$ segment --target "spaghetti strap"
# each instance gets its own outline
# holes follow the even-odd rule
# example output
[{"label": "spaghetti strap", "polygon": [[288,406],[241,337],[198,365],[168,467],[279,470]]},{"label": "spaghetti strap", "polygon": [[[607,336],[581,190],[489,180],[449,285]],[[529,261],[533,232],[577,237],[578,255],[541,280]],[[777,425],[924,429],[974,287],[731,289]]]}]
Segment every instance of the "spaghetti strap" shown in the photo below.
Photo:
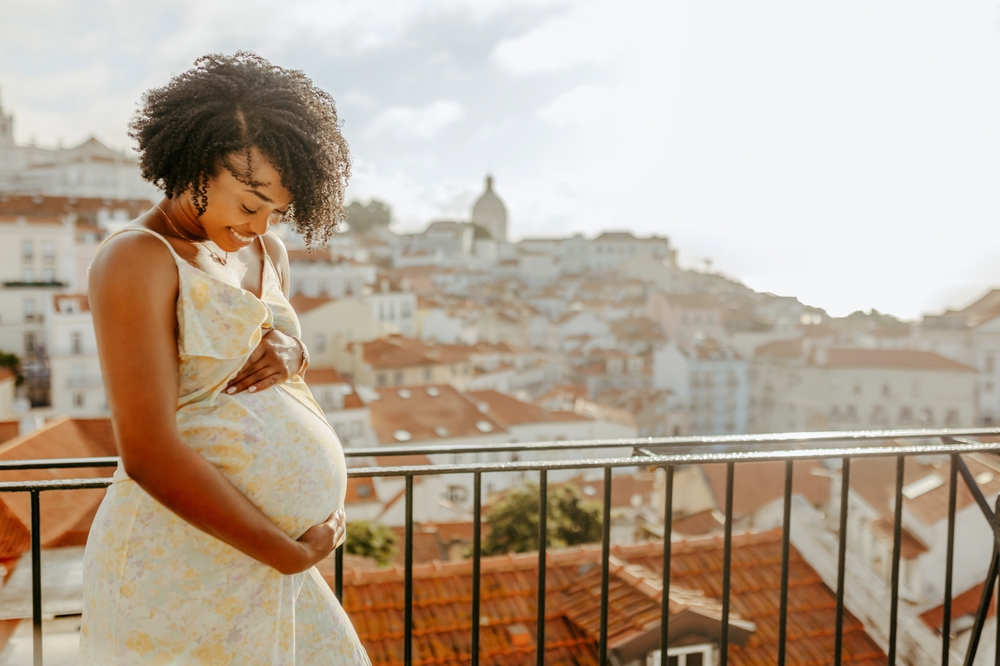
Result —
[{"label": "spaghetti strap", "polygon": [[[96,256],[104,245],[112,238],[119,234],[130,231],[137,231],[142,232],[157,238],[164,243],[177,263],[183,261],[171,244],[160,234],[148,228],[137,226],[128,226],[107,236],[100,244],[95,252],[94,256]],[[89,265],[87,270],[89,271]]]}]

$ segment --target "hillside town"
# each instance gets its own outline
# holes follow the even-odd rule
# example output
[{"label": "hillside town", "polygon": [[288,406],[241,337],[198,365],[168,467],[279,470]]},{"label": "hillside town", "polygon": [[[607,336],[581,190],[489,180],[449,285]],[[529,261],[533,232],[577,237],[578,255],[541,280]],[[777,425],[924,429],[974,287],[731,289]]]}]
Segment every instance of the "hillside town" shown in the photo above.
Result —
[{"label": "hillside town", "polygon": [[[682,267],[678,249],[667,235],[640,237],[620,227],[592,236],[511,239],[502,180],[486,175],[475,203],[463,219],[432,220],[418,234],[393,232],[390,201],[353,202],[344,226],[325,247],[309,248],[285,224],[274,227],[288,249],[291,297],[311,359],[304,379],[345,447],[365,452],[348,460],[354,466],[393,466],[402,459],[379,454],[383,447],[449,445],[469,450],[512,442],[609,440],[590,457],[628,456],[632,448],[614,440],[756,433],[973,427],[1000,423],[1000,290],[989,290],[971,304],[910,323],[871,310],[837,318],[792,296],[760,293],[721,273]],[[91,139],[76,147],[52,149],[14,143],[13,118],[0,108],[0,360],[0,446],[0,460],[116,456],[87,295],[87,268],[102,240],[153,206],[158,194],[140,179],[135,159]],[[664,472],[637,466],[615,472],[612,492],[612,587],[620,600],[610,620],[618,664],[646,664],[644,614],[658,613],[664,537],[675,541],[670,604],[699,626],[717,626],[726,486],[724,465],[696,465],[676,469],[670,535],[664,524]],[[472,476],[419,476],[414,488],[414,554],[422,637],[442,654],[468,652],[444,621],[470,578],[474,489]],[[853,663],[885,663],[893,518],[892,459],[856,460],[850,482],[846,646]],[[833,642],[840,463],[814,461],[795,465],[792,543],[795,596],[788,647],[797,654],[829,654]],[[906,459],[899,645],[913,664],[940,652],[947,492],[943,458]],[[776,581],[780,563],[784,463],[738,466],[732,502],[740,570]],[[551,633],[565,632],[551,663],[596,663],[596,601],[582,592],[578,576],[599,576],[600,546],[585,545],[551,554]],[[357,555],[345,555],[345,604],[377,664],[395,663],[402,646],[378,608],[402,583],[399,551],[387,567]],[[9,574],[0,597],[0,638],[16,650],[30,572],[27,497],[0,496],[0,560]],[[734,664],[768,663],[777,646],[777,584],[756,585],[742,573],[732,590],[736,614],[730,618]],[[953,618],[971,617],[987,574],[992,534],[968,493],[959,494]],[[53,568],[77,564],[103,490],[71,495],[61,490],[43,505],[42,544]],[[347,494],[348,517],[384,525],[401,538],[405,522],[401,477],[351,478]],[[484,557],[482,575],[494,578],[495,604],[534,598],[538,553]],[[524,655],[534,615],[494,610],[488,628],[496,654]],[[580,453],[436,453],[404,457],[407,464],[526,460]],[[526,474],[493,474],[483,480],[483,512],[537,480]],[[548,475],[550,488],[572,485],[585,500],[601,501],[604,478],[572,469]],[[989,503],[1000,494],[1000,462],[977,453],[966,460]],[[712,641],[671,648],[671,665],[714,664]],[[69,582],[54,615],[72,617],[80,605]],[[9,473],[3,480],[48,478],[40,471]],[[968,625],[954,620],[955,644],[968,640]],[[73,470],[73,477],[103,475],[102,470]],[[992,646],[996,629],[989,626],[982,642]]]}]

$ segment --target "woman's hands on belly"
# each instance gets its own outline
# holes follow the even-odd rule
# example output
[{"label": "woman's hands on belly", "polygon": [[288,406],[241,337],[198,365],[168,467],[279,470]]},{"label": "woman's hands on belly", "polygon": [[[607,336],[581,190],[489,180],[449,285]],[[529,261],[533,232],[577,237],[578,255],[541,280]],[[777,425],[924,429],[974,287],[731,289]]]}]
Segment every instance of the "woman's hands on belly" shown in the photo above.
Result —
[{"label": "woman's hands on belly", "polygon": [[325,558],[346,540],[346,515],[344,509],[338,509],[328,520],[308,529],[297,541],[307,549],[308,557],[312,559],[310,567]]},{"label": "woman's hands on belly", "polygon": [[264,335],[239,372],[229,383],[225,391],[230,395],[245,391],[253,393],[283,383],[293,376],[303,363],[304,349],[296,339],[275,329],[269,329]]}]

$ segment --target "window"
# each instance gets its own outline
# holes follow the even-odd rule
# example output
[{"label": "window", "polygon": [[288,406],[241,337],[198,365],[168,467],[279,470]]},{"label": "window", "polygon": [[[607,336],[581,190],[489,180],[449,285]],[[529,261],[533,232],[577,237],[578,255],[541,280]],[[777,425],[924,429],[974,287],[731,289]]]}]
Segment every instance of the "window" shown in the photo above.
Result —
[{"label": "window", "polygon": [[925,426],[933,423],[933,411],[929,408],[922,408],[919,413],[920,424]]},{"label": "window", "polygon": [[404,373],[401,371],[396,371],[394,374],[394,384],[398,386],[404,384]]},{"label": "window", "polygon": [[907,425],[911,423],[913,419],[913,415],[912,408],[908,407],[902,407],[900,410],[899,423],[902,425]]},{"label": "window", "polygon": [[861,395],[862,393],[862,385],[859,383],[855,383],[853,387],[853,394],[856,395]]},{"label": "window", "polygon": [[50,268],[42,268],[42,281],[47,283],[51,283],[55,282],[55,273],[54,269]]},{"label": "window", "polygon": [[29,321],[33,320],[36,314],[36,301],[32,298],[23,299],[22,306],[22,312],[25,320]]},{"label": "window", "polygon": [[[695,645],[668,649],[668,658],[666,663],[670,666],[708,666],[714,663],[712,655],[712,647],[708,645]],[[648,655],[645,666],[660,666],[660,650],[655,650]]]},{"label": "window", "polygon": [[376,385],[379,387],[383,387],[387,386],[387,373],[378,373],[376,380]]},{"label": "window", "polygon": [[72,402],[73,406],[78,408],[84,406],[84,393],[81,391],[75,391],[72,395]]},{"label": "window", "polygon": [[425,368],[424,373],[424,381],[426,382],[430,382],[432,378],[432,370],[429,368]]},{"label": "window", "polygon": [[34,282],[34,273],[33,269],[29,267],[22,268],[22,281],[28,283]]},{"label": "window", "polygon": [[885,409],[882,405],[877,405],[873,407],[872,418],[872,422],[878,424],[885,423],[887,420]]},{"label": "window", "polygon": [[956,409],[951,409],[947,411],[945,426],[950,427],[957,427],[959,424],[959,411]]},{"label": "window", "polygon": [[884,383],[882,386],[882,395],[885,397],[889,397],[891,394],[891,385],[888,383]]},{"label": "window", "polygon": [[73,355],[78,355],[82,354],[82,333],[78,331],[74,331],[71,333],[70,352]]},{"label": "window", "polygon": [[988,373],[993,373],[995,370],[995,355],[991,353],[987,354],[984,360],[984,371]]},{"label": "window", "polygon": [[857,409],[855,405],[847,405],[847,419],[851,421],[857,421]]},{"label": "window", "polygon": [[452,504],[460,504],[465,502],[467,498],[467,491],[465,487],[460,485],[450,485],[447,489],[444,494],[445,499]]},{"label": "window", "polygon": [[326,335],[323,333],[317,333],[314,337],[314,349],[317,353],[324,352],[326,348]]},{"label": "window", "polygon": [[55,259],[55,243],[50,240],[42,241],[42,258],[45,263],[52,263]]},{"label": "window", "polygon": [[22,240],[22,260],[30,261],[34,259],[34,242],[31,240]]},{"label": "window", "polygon": [[993,393],[994,389],[994,385],[993,382],[986,382],[984,386],[984,392],[987,393]]},{"label": "window", "polygon": [[26,353],[34,353],[36,350],[36,337],[34,332],[26,332],[24,338],[24,347]]},{"label": "window", "polygon": [[912,397],[919,397],[920,393],[920,383],[919,379],[913,379],[911,387],[911,393]]}]

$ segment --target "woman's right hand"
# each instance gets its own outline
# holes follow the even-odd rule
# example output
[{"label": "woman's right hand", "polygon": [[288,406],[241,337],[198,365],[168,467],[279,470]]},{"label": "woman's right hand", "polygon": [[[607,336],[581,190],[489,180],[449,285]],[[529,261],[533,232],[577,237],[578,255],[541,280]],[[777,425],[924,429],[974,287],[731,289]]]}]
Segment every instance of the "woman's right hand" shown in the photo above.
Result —
[{"label": "woman's right hand", "polygon": [[338,509],[324,522],[309,528],[298,540],[303,552],[303,565],[300,571],[305,571],[330,555],[332,551],[346,540],[346,515],[343,509]]}]

